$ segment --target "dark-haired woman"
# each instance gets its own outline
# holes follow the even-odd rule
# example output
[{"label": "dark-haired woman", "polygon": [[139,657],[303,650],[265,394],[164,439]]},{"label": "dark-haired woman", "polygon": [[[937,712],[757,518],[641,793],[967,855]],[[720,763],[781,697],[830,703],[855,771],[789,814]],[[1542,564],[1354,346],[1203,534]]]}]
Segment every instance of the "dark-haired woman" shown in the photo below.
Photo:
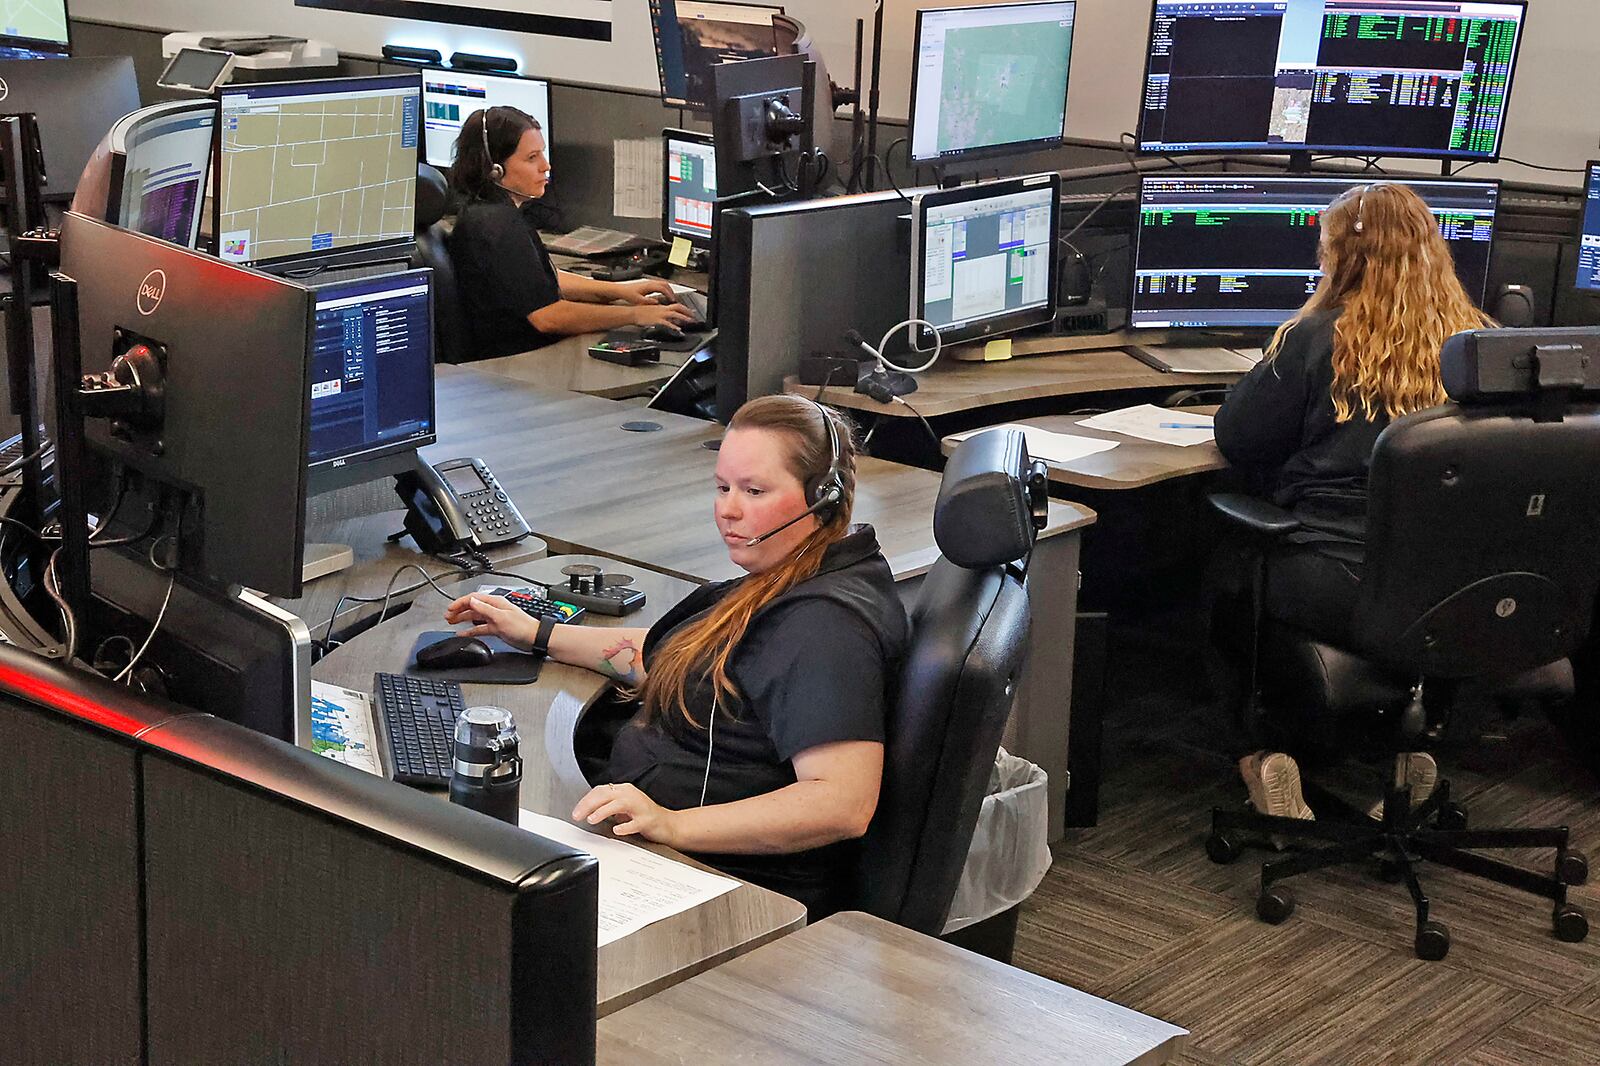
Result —
[{"label": "dark-haired woman", "polygon": [[[735,414],[717,456],[714,518],[731,558],[748,576],[701,587],[646,631],[561,625],[544,627],[547,653],[558,661],[602,671],[638,692],[640,710],[618,735],[610,759],[608,781],[586,794],[572,815],[593,824],[609,820],[615,833],[665,843],[736,875],[803,901],[814,919],[848,904],[856,839],[864,834],[876,809],[882,776],[885,712],[907,640],[907,620],[871,527],[849,525],[855,486],[855,451],[848,423],[806,398],[771,395],[749,402]],[[521,647],[539,647],[539,624],[502,599],[474,594],[457,600],[446,611],[450,623],[473,623],[470,634],[493,634]],[[836,477],[838,504],[807,514],[829,476]]]},{"label": "dark-haired woman", "polygon": [[504,356],[541,347],[562,337],[632,325],[677,324],[695,319],[692,311],[675,302],[671,286],[657,278],[624,283],[602,282],[555,269],[526,208],[545,194],[550,170],[543,133],[537,121],[514,107],[500,106],[474,112],[463,124],[456,143],[450,181],[463,202],[448,244],[477,358]]}]

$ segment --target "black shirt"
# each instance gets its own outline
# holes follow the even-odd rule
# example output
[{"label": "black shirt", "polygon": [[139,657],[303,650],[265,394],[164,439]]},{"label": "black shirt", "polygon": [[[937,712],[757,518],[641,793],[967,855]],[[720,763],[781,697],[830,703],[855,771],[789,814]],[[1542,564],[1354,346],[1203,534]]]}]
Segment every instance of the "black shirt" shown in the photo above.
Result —
[{"label": "black shirt", "polygon": [[1332,397],[1335,311],[1309,316],[1288,333],[1276,358],[1262,361],[1236,385],[1215,417],[1216,442],[1223,455],[1236,467],[1275,472],[1274,502],[1296,514],[1305,526],[1289,538],[1298,543],[1313,543],[1326,552],[1359,562],[1366,534],[1367,480],[1373,446],[1390,419],[1382,412],[1368,420],[1358,408],[1347,422],[1337,422]]},{"label": "black shirt", "polygon": [[[860,526],[827,550],[819,573],[757,611],[728,665],[740,696],[735,707],[722,702],[713,730],[691,726],[673,711],[656,724],[647,723],[642,712],[620,731],[611,753],[609,780],[633,783],[663,807],[678,810],[701,805],[727,803],[775,791],[797,781],[791,759],[810,748],[837,741],[884,741],[886,709],[897,681],[908,635],[907,617],[894,589],[891,572],[870,526]],[[798,853],[782,855],[699,855],[695,857],[739,877],[802,901],[816,919],[844,905],[854,873],[857,841],[845,841]],[[705,613],[737,586],[738,580],[702,586],[651,627],[643,649],[645,666],[662,640],[684,623]],[[688,711],[702,724],[712,721],[713,693],[704,677],[687,686]]]},{"label": "black shirt", "polygon": [[529,315],[561,299],[558,275],[536,229],[537,200],[529,200],[520,210],[507,199],[474,199],[460,210],[448,243],[457,278],[457,286],[476,358],[493,358],[535,349],[559,338],[538,332],[527,319]]}]

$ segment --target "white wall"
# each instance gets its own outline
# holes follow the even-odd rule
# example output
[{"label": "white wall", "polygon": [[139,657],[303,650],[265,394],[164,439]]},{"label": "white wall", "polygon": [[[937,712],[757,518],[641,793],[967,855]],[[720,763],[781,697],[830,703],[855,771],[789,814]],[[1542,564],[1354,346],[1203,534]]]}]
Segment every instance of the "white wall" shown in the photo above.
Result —
[{"label": "white wall", "polygon": [[[245,30],[290,33],[327,39],[346,52],[375,57],[385,42],[427,44],[447,53],[457,50],[512,54],[522,59],[524,71],[573,82],[654,91],[658,85],[646,0],[614,0],[614,40],[607,44],[495,32],[294,7],[292,0],[74,0],[71,11],[78,17],[152,28]],[[1513,92],[1505,154],[1550,166],[1580,167],[1587,158],[1600,157],[1600,4],[1594,0],[1533,0]],[[1069,133],[1076,137],[1113,141],[1136,120],[1150,5],[1147,0],[1080,0],[1069,103]],[[855,19],[865,19],[870,36],[874,0],[783,0],[787,10],[805,22],[827,57],[835,81],[851,81]],[[903,119],[908,104],[914,12],[919,7],[950,6],[950,0],[887,0],[882,98],[884,117]],[[1577,184],[1578,178],[1501,165],[1471,171],[1556,184]]]}]

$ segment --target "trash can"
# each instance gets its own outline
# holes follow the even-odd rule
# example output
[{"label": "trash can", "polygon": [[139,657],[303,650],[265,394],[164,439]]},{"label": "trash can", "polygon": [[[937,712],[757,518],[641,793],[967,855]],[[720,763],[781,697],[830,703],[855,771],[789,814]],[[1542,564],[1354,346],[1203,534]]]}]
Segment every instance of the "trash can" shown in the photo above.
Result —
[{"label": "trash can", "polygon": [[1001,748],[997,753],[988,788],[981,807],[968,855],[943,932],[948,934],[1001,913],[1024,901],[1037,888],[1049,867],[1047,775],[1042,768]]}]

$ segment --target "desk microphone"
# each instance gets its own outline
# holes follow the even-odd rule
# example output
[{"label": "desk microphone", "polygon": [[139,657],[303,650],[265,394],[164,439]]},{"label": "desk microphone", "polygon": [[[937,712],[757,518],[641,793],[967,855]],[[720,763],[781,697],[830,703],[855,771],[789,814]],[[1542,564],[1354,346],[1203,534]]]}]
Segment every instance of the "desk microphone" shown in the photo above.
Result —
[{"label": "desk microphone", "polygon": [[843,494],[836,488],[828,488],[822,496],[805,511],[779,526],[745,542],[745,547],[754,547],[781,532],[824,509],[840,502]]}]

